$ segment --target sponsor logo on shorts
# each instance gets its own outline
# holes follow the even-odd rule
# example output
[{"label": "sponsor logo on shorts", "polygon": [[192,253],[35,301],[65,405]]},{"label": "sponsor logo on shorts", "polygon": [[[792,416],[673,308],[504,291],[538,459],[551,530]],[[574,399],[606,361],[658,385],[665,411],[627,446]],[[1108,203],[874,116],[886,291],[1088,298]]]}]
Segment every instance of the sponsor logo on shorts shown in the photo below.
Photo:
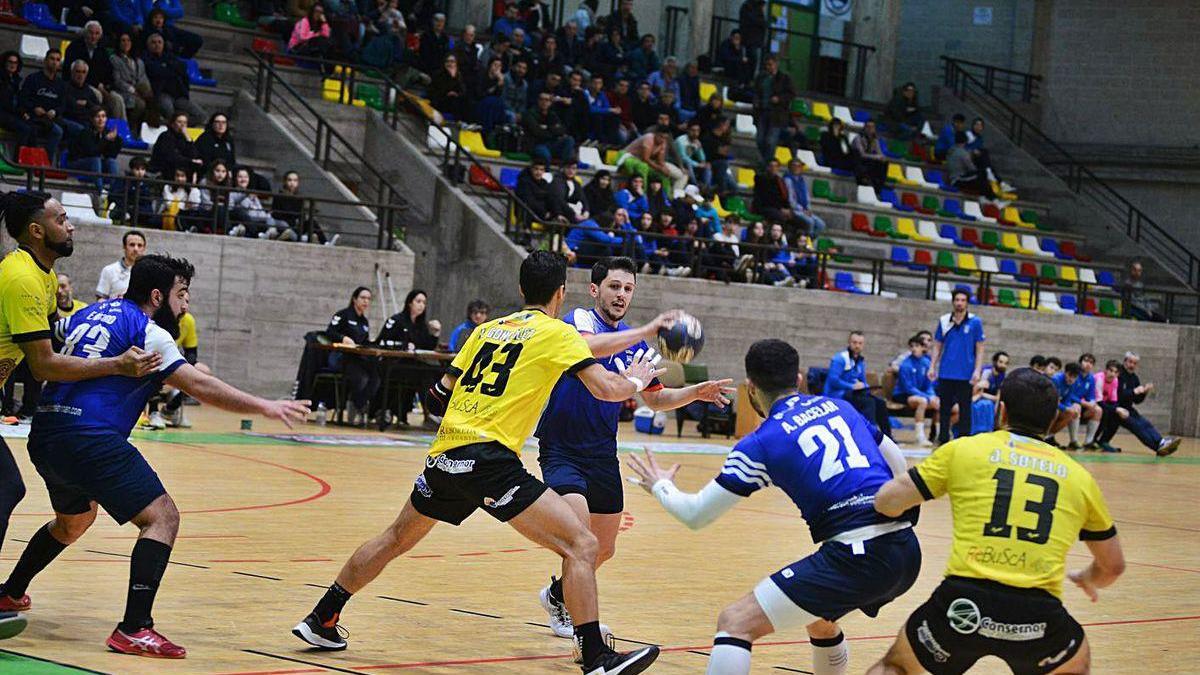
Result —
[{"label": "sponsor logo on shorts", "polygon": [[432,498],[433,494],[432,490],[429,487],[423,475],[418,475],[415,481],[415,486],[420,494],[427,498]]},{"label": "sponsor logo on shorts", "polygon": [[521,486],[517,485],[512,488],[499,498],[494,500],[489,497],[485,497],[483,501],[484,505],[490,508],[500,508],[505,506],[512,502],[515,494]]},{"label": "sponsor logo on shorts", "polygon": [[427,467],[436,468],[450,474],[460,474],[472,472],[476,460],[453,460],[443,455],[439,455],[435,457],[427,457],[426,461]]},{"label": "sponsor logo on shorts", "polygon": [[980,636],[991,639],[1009,641],[1028,641],[1045,637],[1046,622],[1032,623],[1001,623],[982,615],[977,605],[971,599],[959,598],[951,602],[946,614],[950,627],[957,632],[966,635],[976,633]]},{"label": "sponsor logo on shorts", "polygon": [[1067,655],[1074,647],[1076,643],[1076,639],[1071,639],[1071,640],[1067,647],[1057,654],[1052,656],[1047,657],[1038,662],[1038,667],[1047,667],[1056,664],[1064,659]]},{"label": "sponsor logo on shorts", "polygon": [[80,408],[55,404],[48,404],[46,405],[40,405],[36,408],[36,412],[53,413],[65,414],[78,417],[81,416],[83,411]]},{"label": "sponsor logo on shorts", "polygon": [[951,654],[942,647],[934,637],[928,624],[927,620],[923,620],[917,631],[917,637],[920,644],[933,656],[935,660],[941,663],[949,660]]}]

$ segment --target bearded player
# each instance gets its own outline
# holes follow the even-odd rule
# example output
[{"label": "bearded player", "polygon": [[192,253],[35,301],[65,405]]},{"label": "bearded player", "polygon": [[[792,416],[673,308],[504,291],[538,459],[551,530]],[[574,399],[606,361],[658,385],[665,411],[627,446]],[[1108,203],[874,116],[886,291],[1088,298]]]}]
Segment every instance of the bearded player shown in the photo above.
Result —
[{"label": "bearded player", "polygon": [[[584,524],[588,526],[599,541],[596,568],[614,555],[616,538],[623,510],[623,489],[616,443],[618,419],[623,403],[603,401],[593,396],[577,376],[566,374],[557,383],[538,426],[539,460],[545,483],[567,501]],[[582,335],[593,355],[604,368],[615,373],[631,363],[637,353],[651,350],[645,342],[655,338],[660,327],[672,325],[679,313],[667,312],[640,328],[630,328],[623,320],[631,304],[636,285],[636,264],[628,257],[616,257],[599,261],[592,267],[589,293],[595,299],[592,309],[578,308],[562,318]],[[732,380],[709,381],[678,389],[665,388],[656,379],[640,393],[646,405],[656,411],[674,410],[696,401],[726,406]],[[570,638],[573,634],[572,620],[563,602],[562,581],[551,577],[551,584],[540,591],[540,602],[549,615],[549,626],[558,637]]]}]

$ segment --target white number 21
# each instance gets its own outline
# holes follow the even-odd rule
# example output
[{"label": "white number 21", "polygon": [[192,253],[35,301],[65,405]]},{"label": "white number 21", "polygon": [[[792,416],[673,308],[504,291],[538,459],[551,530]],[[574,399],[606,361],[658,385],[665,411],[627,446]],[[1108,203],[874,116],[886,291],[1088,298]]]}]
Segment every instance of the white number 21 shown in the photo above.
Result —
[{"label": "white number 21", "polygon": [[[819,474],[820,481],[824,482],[844,472],[847,465],[852,469],[869,467],[870,463],[868,458],[863,455],[854,440],[850,429],[842,417],[836,416],[827,421],[827,425],[817,425],[805,429],[798,438],[798,444],[806,457],[810,457],[820,450],[823,454]],[[846,450],[845,465],[839,457],[842,447]]]}]

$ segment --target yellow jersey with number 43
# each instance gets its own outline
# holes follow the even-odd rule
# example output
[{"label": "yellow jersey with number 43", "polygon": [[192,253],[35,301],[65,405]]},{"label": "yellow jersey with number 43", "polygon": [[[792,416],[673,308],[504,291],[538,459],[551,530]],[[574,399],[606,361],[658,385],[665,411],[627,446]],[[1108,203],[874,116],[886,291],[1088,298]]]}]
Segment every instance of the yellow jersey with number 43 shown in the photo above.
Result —
[{"label": "yellow jersey with number 43", "polygon": [[1116,530],[1101,491],[1092,476],[1072,458],[1043,442],[1004,430],[962,438],[941,446],[920,464],[909,469],[910,476],[925,500],[950,495],[953,519],[953,544],[946,575],[985,579],[1020,588],[1039,588],[1061,597],[1066,554],[1076,540],[1101,540],[1115,536]]},{"label": "yellow jersey with number 43", "polygon": [[429,453],[431,457],[465,445],[490,441],[496,441],[518,454],[534,428],[555,385],[564,373],[575,373],[595,362],[587,343],[573,327],[536,309],[524,309],[513,314],[482,324],[475,329],[449,367],[448,372],[457,378],[447,409]]},{"label": "yellow jersey with number 43", "polygon": [[4,383],[24,357],[19,343],[51,338],[50,318],[56,313],[57,276],[53,270],[43,267],[28,249],[20,247],[6,255],[0,263],[0,384]]}]

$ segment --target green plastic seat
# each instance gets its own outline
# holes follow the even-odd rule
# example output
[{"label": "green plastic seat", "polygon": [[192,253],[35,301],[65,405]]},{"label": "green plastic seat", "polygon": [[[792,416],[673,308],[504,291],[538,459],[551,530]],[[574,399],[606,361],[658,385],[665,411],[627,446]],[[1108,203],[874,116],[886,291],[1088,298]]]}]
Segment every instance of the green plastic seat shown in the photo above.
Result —
[{"label": "green plastic seat", "polygon": [[936,212],[941,208],[941,204],[937,196],[931,195],[925,195],[922,199],[922,208]]},{"label": "green plastic seat", "polygon": [[214,19],[238,28],[253,29],[257,27],[257,24],[242,17],[236,4],[222,2],[214,5]]},{"label": "green plastic seat", "polygon": [[503,152],[502,156],[506,159],[519,162],[530,162],[532,158],[529,154],[517,152]]},{"label": "green plastic seat", "polygon": [[981,233],[981,243],[987,246],[998,249],[1000,248],[1000,240],[999,235],[997,232],[990,230],[986,230]]},{"label": "green plastic seat", "polygon": [[830,256],[835,262],[844,263],[853,263],[853,259],[851,256],[842,254],[837,254]]},{"label": "green plastic seat", "polygon": [[889,217],[880,215],[881,216],[876,216],[873,222],[873,231],[884,234],[889,234],[895,231],[894,225]]},{"label": "green plastic seat", "polygon": [[812,143],[819,143],[822,130],[820,126],[807,126],[805,129],[805,137]]},{"label": "green plastic seat", "polygon": [[1011,289],[1004,288],[999,290],[997,299],[998,303],[1002,305],[1016,308],[1018,305],[1018,300],[1015,292]]},{"label": "green plastic seat", "polygon": [[808,101],[802,98],[796,98],[792,100],[791,109],[791,114],[801,116],[810,121],[824,121],[812,114]]},{"label": "green plastic seat", "polygon": [[750,212],[746,203],[743,197],[736,195],[730,195],[725,199],[723,204],[725,209],[735,214],[745,221],[752,222],[759,222],[765,219],[761,216]]},{"label": "green plastic seat", "polygon": [[820,237],[817,242],[817,248],[818,252],[827,252],[835,248],[835,243],[832,239],[825,237]]},{"label": "green plastic seat", "polygon": [[1021,219],[1025,222],[1032,224],[1037,225],[1040,220],[1039,216],[1035,211],[1026,209],[1028,210],[1021,210],[1020,213]]},{"label": "green plastic seat", "polygon": [[957,263],[952,252],[946,251],[938,251],[936,258],[936,265],[940,268],[956,269]]},{"label": "green plastic seat", "polygon": [[0,153],[0,175],[19,176],[23,176],[25,172],[19,168],[10,163],[3,153]]},{"label": "green plastic seat", "polygon": [[831,186],[829,182],[825,180],[813,180],[813,196],[819,198],[825,199],[835,203],[847,203],[847,198],[834,195]]},{"label": "green plastic seat", "polygon": [[1099,310],[1100,314],[1111,317],[1119,317],[1119,311],[1114,300],[1110,298],[1102,298],[1099,302]]},{"label": "green plastic seat", "polygon": [[1057,267],[1052,264],[1042,264],[1040,270],[1040,278],[1048,280],[1057,280],[1058,276]]}]

